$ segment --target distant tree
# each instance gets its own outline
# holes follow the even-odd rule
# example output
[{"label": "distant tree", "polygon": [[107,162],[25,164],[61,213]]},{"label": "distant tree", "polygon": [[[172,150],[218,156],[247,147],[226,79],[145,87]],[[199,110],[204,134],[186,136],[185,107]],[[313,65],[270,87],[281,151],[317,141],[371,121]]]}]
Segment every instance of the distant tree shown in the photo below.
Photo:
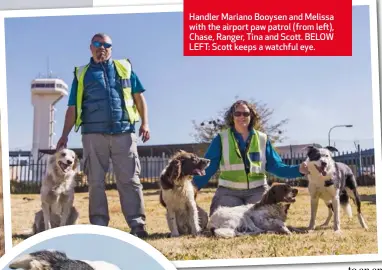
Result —
[{"label": "distant tree", "polygon": [[[259,114],[260,121],[255,124],[254,128],[267,134],[272,142],[282,142],[287,138],[283,135],[286,131],[281,128],[288,123],[288,119],[284,119],[274,124],[271,123],[271,118],[274,110],[269,108],[266,104],[252,99],[248,101],[252,106],[254,110]],[[222,129],[226,127],[224,120],[224,116],[225,112],[229,109],[229,105],[220,111],[216,117],[212,117],[209,119],[198,123],[194,120],[192,121],[194,129],[194,133],[192,135],[197,143],[209,143]],[[235,97],[235,100],[238,100],[238,97]]]}]

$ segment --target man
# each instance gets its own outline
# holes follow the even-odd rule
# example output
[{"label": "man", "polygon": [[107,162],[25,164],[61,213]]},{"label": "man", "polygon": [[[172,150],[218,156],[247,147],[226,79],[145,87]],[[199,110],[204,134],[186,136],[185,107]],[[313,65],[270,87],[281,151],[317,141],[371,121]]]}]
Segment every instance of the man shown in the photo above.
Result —
[{"label": "man", "polygon": [[144,89],[137,75],[132,71],[130,63],[127,59],[119,60],[112,60],[112,40],[108,35],[100,33],[93,36],[90,47],[92,55],[90,62],[86,65],[75,69],[62,135],[57,144],[57,149],[67,146],[69,132],[75,125],[76,133],[81,126],[84,164],[84,173],[88,176],[89,190],[89,215],[90,223],[95,225],[108,226],[109,222],[108,204],[105,189],[105,177],[109,167],[109,159],[111,159],[116,178],[122,211],[133,235],[140,237],[146,237],[144,203],[141,183],[139,178],[140,170],[140,163],[137,151],[137,138],[134,124],[140,116],[142,120],[139,132],[143,142],[149,141],[150,135],[148,121],[147,106],[143,95]]}]

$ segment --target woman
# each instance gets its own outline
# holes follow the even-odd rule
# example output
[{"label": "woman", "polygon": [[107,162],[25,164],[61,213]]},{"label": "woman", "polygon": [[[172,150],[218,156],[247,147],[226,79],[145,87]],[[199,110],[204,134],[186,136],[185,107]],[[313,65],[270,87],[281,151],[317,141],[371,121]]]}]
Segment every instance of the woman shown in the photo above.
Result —
[{"label": "woman", "polygon": [[217,190],[212,200],[210,211],[210,215],[220,206],[235,206],[246,204],[254,203],[260,200],[267,184],[265,172],[269,172],[281,178],[294,178],[301,177],[309,172],[308,171],[305,163],[290,166],[283,163],[280,157],[273,148],[266,134],[254,129],[255,124],[260,120],[257,114],[248,102],[241,100],[234,103],[226,113],[225,118],[226,123],[229,127],[218,134],[211,143],[204,158],[211,159],[211,164],[206,170],[205,176],[195,176],[193,180],[196,185],[199,189],[206,185],[210,178],[220,169],[220,173]]}]

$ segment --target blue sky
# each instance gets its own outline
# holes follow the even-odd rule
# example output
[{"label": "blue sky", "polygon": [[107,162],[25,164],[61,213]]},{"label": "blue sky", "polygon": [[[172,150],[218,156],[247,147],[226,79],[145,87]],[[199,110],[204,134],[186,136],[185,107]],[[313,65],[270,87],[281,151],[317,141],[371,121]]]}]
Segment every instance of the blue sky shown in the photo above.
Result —
[{"label": "blue sky", "polygon": [[[117,265],[122,269],[136,270],[141,269],[160,270],[164,269],[159,263],[145,252],[131,244],[125,242],[111,237],[95,234],[70,234],[72,235],[61,236],[43,241],[24,251],[22,254],[26,254],[45,249],[52,249],[61,251],[66,253],[68,257],[72,259],[98,261],[103,260]],[[2,270],[11,270],[7,267]],[[114,247],[108,249],[103,247]]]},{"label": "blue sky", "polygon": [[[182,13],[163,13],[22,18],[10,18],[5,21],[9,128],[9,143],[10,149],[30,150],[32,144],[33,108],[31,104],[30,83],[41,72],[46,73],[48,56],[51,70],[62,78],[70,87],[73,77],[73,67],[87,63],[90,57],[89,40],[95,32],[107,32],[112,38],[114,47],[113,58],[129,57],[132,61],[133,67],[147,90],[145,94],[148,104],[151,135],[150,145],[195,142],[191,134],[193,130],[192,120],[200,122],[216,115],[222,108],[231,105],[235,96],[246,99],[252,98],[265,103],[274,111],[272,122],[277,122],[282,119],[289,118],[289,122],[285,127],[287,139],[283,144],[299,144],[316,142],[326,144],[328,131],[335,124],[354,124],[353,129],[338,128],[332,131],[331,139],[340,150],[354,150],[354,141],[360,142],[362,148],[373,148],[372,101],[369,26],[369,11],[367,6],[354,6],[353,11],[353,57],[184,57],[182,49]],[[55,135],[55,143],[60,138],[68,96],[57,105]],[[81,147],[80,134],[73,131],[69,139],[69,147]]]}]

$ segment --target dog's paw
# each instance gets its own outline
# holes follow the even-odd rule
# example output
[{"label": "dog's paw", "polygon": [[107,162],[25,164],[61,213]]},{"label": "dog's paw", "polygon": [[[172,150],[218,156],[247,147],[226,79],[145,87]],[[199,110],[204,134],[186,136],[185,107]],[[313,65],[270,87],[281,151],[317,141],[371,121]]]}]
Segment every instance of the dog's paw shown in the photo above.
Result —
[{"label": "dog's paw", "polygon": [[197,233],[192,233],[191,236],[193,237],[197,237],[201,235],[201,232],[195,232]]},{"label": "dog's paw", "polygon": [[200,230],[192,234],[193,237],[198,237],[203,235],[203,230]]},{"label": "dog's paw", "polygon": [[195,229],[192,229],[192,230],[191,234],[195,236],[199,235],[202,231],[201,227],[199,226],[195,226]]}]

